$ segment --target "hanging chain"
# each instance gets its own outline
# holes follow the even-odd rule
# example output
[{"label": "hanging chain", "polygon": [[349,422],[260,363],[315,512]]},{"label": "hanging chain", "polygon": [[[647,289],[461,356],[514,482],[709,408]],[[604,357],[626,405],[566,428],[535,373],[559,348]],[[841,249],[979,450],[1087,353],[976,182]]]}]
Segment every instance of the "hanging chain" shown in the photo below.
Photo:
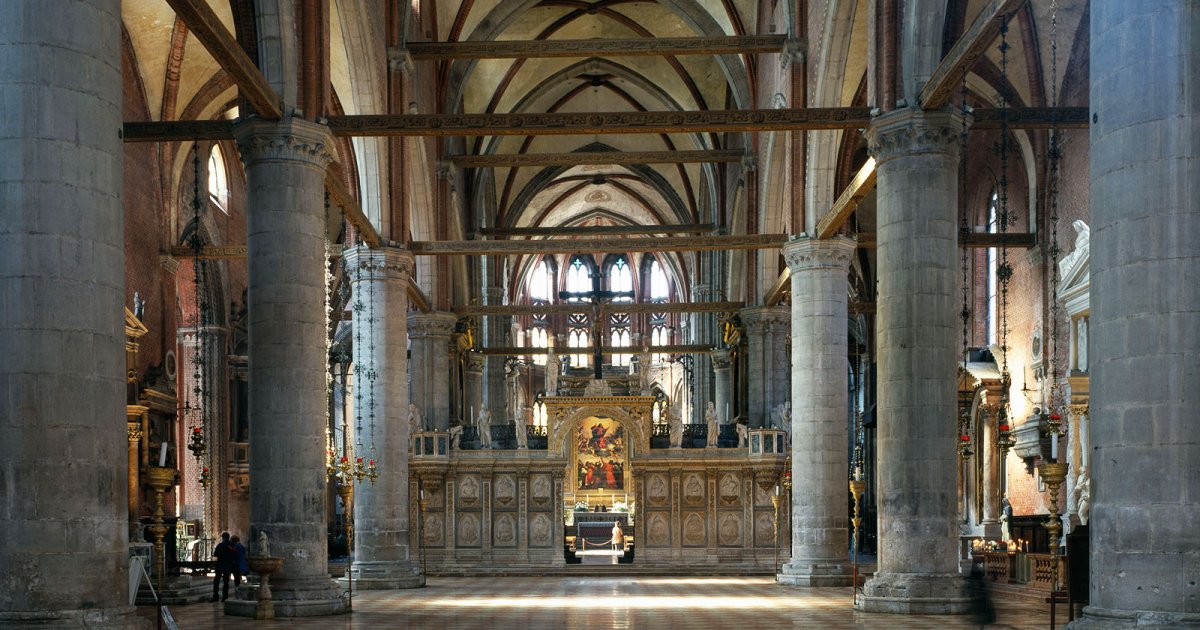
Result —
[{"label": "hanging chain", "polygon": [[[1012,434],[1009,415],[1011,377],[1008,366],[1008,290],[1013,271],[1009,262],[1008,249],[1002,241],[1000,249],[1000,261],[996,271],[1000,287],[999,324],[998,337],[1001,356],[1001,391],[997,414],[998,436],[998,445],[1004,454],[1015,444]],[[1012,221],[1009,206],[1009,194],[1008,161],[1010,149],[1008,114],[1009,103],[1004,92],[1008,89],[1008,52],[1010,48],[1007,39],[1010,16],[1004,16],[1000,29],[1000,59],[1001,81],[998,98],[1001,111],[1000,138],[998,144],[1000,178],[997,220],[997,226],[999,234],[1006,234]]]},{"label": "hanging chain", "polygon": [[[382,269],[382,265],[378,263],[369,265],[370,273],[368,295],[368,349],[369,355],[368,384],[369,432],[370,444],[367,454],[368,461],[365,467],[361,468],[363,476],[367,477],[371,483],[375,482],[378,476],[377,465],[377,456],[375,436],[377,403],[376,398],[376,382],[378,375],[376,361],[376,288],[379,278],[376,274]],[[359,457],[356,464],[361,466],[363,457]]]},{"label": "hanging chain", "polygon": [[[1063,400],[1059,379],[1058,347],[1059,327],[1059,309],[1057,297],[1060,281],[1058,262],[1061,251],[1058,239],[1059,212],[1058,208],[1059,182],[1062,151],[1060,134],[1056,118],[1052,116],[1049,137],[1048,199],[1051,240],[1049,248],[1051,277],[1050,308],[1050,385],[1047,428],[1056,438],[1063,428],[1062,415]],[[1051,101],[1052,111],[1056,111],[1059,105],[1057,59],[1057,0],[1051,0]]]},{"label": "hanging chain", "polygon": [[353,307],[354,315],[353,325],[354,339],[354,348],[360,360],[354,362],[355,377],[354,381],[355,419],[354,446],[352,450],[348,445],[343,453],[341,465],[344,481],[348,481],[352,473],[351,469],[350,458],[362,450],[361,440],[363,433],[363,399],[362,394],[366,386],[366,371],[361,360],[364,346],[363,324],[366,307],[363,298],[363,290],[364,286],[363,273],[364,263],[359,259],[353,269],[354,281],[353,294],[355,302]]},{"label": "hanging chain", "polygon": [[[969,306],[969,284],[968,248],[962,246],[970,233],[969,218],[967,210],[968,138],[968,122],[969,108],[967,98],[967,89],[966,74],[964,74],[961,86],[961,113],[959,183],[959,228],[962,307],[960,311],[962,342],[962,368],[964,373],[968,371],[969,355],[969,324],[971,313]],[[968,459],[972,454],[970,412],[969,407],[959,408],[958,421],[959,437],[956,449],[961,459]]]}]

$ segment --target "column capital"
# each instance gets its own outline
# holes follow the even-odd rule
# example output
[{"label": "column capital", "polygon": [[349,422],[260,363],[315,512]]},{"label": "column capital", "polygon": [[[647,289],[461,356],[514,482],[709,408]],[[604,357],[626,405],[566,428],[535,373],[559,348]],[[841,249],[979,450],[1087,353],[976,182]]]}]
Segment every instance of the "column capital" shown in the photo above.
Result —
[{"label": "column capital", "polygon": [[740,309],[739,314],[748,332],[752,334],[769,332],[772,328],[781,327],[790,327],[791,316],[789,307],[784,306],[762,306]]},{"label": "column capital", "polygon": [[[347,272],[352,282],[358,282],[371,279],[390,279],[406,282],[413,276],[415,261],[413,254],[404,249],[393,247],[384,247],[372,249],[359,245],[345,251],[345,263]],[[365,272],[367,277],[360,277]]]},{"label": "column capital", "polygon": [[725,349],[713,349],[710,354],[714,371],[715,370],[728,370],[731,366],[731,353]]},{"label": "column capital", "polygon": [[408,313],[408,336],[411,338],[440,336],[448,338],[453,331],[458,319],[453,313],[442,311],[435,311],[427,313],[414,312]]},{"label": "column capital", "polygon": [[709,301],[713,294],[713,289],[712,285],[705,283],[700,284],[695,284],[691,286],[691,290],[693,299],[699,301]]},{"label": "column capital", "polygon": [[790,239],[782,248],[782,253],[791,272],[795,274],[807,271],[822,270],[848,271],[856,249],[856,240],[845,237],[839,237],[824,239],[803,236]]},{"label": "column capital", "polygon": [[467,368],[467,372],[482,373],[485,363],[485,357],[482,353],[471,351],[466,353]]},{"label": "column capital", "polygon": [[275,121],[252,119],[234,125],[234,133],[242,161],[248,165],[259,162],[277,161],[308,162],[324,170],[333,159],[333,137],[327,126],[298,119]]},{"label": "column capital", "polygon": [[866,131],[869,152],[879,165],[898,157],[927,153],[941,153],[956,158],[960,151],[963,115],[956,111],[935,111],[927,112],[914,108],[907,108],[884,114],[874,119]]}]

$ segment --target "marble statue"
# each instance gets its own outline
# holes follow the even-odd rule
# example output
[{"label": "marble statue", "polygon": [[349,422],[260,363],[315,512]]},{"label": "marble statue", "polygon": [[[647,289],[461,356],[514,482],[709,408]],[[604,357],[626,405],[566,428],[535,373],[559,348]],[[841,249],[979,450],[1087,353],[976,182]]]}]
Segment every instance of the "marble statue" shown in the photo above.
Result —
[{"label": "marble statue", "polygon": [[738,437],[738,448],[742,448],[746,447],[748,440],[748,429],[747,425],[740,422],[735,424]]},{"label": "marble statue", "polygon": [[480,409],[476,423],[478,430],[480,449],[491,449],[491,431],[492,413],[487,409]]},{"label": "marble statue", "polygon": [[671,448],[681,448],[683,432],[683,426],[681,408],[679,405],[671,405],[668,409],[669,437]]},{"label": "marble statue", "polygon": [[450,450],[459,450],[461,438],[464,428],[462,425],[458,425],[456,424],[449,429]]},{"label": "marble statue", "polygon": [[1087,317],[1081,317],[1076,320],[1076,354],[1077,360],[1076,365],[1076,369],[1080,371],[1088,371],[1088,321]]},{"label": "marble statue", "polygon": [[1081,525],[1087,525],[1090,513],[1090,477],[1086,467],[1081,467],[1074,486],[1073,499],[1076,506],[1076,511]]},{"label": "marble statue", "polygon": [[528,407],[524,407],[514,420],[516,441],[518,449],[523,450],[528,448],[528,438],[527,427],[531,424],[532,408]]},{"label": "marble statue", "polygon": [[410,430],[410,435],[414,435],[417,433],[424,431],[424,427],[425,423],[422,415],[419,409],[414,403],[410,403],[408,407],[408,422]]},{"label": "marble statue", "polygon": [[1001,526],[1001,541],[1007,541],[1011,540],[1010,522],[1012,517],[1012,508],[1006,492],[1002,498],[1002,512],[1000,520]]},{"label": "marble statue", "polygon": [[709,401],[705,411],[705,417],[707,428],[707,442],[706,446],[709,448],[716,448],[718,444],[719,430],[719,423],[714,401]]},{"label": "marble statue", "polygon": [[791,406],[790,401],[785,401],[774,408],[771,412],[772,422],[773,428],[783,431],[785,435],[785,445],[790,445],[792,424],[791,419]]},{"label": "marble statue", "polygon": [[258,534],[258,555],[261,557],[271,557],[271,553],[266,532],[260,530]]},{"label": "marble statue", "polygon": [[548,357],[544,371],[545,396],[557,396],[559,371],[553,368],[558,367],[558,359],[555,353],[551,350]]}]

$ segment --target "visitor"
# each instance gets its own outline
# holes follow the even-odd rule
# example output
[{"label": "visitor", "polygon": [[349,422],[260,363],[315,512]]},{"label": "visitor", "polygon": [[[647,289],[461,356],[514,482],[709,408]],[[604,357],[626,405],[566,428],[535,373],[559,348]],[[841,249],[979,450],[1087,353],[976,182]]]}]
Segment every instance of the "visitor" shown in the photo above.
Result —
[{"label": "visitor", "polygon": [[236,553],[233,573],[235,589],[241,585],[242,579],[248,576],[249,570],[247,553],[247,549],[240,541],[240,537],[236,535],[231,537],[231,541]]},{"label": "visitor", "polygon": [[624,544],[624,534],[619,522],[614,522],[611,542],[613,551],[623,550]]},{"label": "visitor", "polygon": [[220,601],[227,599],[230,576],[234,569],[237,557],[237,552],[230,540],[230,535],[227,531],[221,534],[221,542],[214,548],[213,556],[216,560],[215,567],[215,574],[213,584],[213,594],[210,601],[218,602],[218,586],[222,587]]}]

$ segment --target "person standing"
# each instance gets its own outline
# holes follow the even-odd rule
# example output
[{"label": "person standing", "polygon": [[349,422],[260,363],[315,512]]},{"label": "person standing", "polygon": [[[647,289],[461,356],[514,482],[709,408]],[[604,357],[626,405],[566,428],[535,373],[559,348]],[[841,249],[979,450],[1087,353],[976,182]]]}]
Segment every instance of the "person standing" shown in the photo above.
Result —
[{"label": "person standing", "polygon": [[214,602],[218,601],[218,588],[222,586],[220,601],[227,599],[230,576],[234,570],[237,557],[237,552],[234,546],[230,541],[230,535],[227,531],[221,534],[222,541],[213,550],[213,556],[216,560],[215,567],[215,574],[213,584],[213,595],[210,601]]},{"label": "person standing", "polygon": [[240,537],[235,535],[230,538],[235,551],[235,559],[233,572],[235,589],[240,586],[242,579],[247,577],[249,572],[248,560],[246,547],[240,541]]},{"label": "person standing", "polygon": [[611,538],[613,552],[614,551],[624,550],[624,534],[619,521],[615,521],[612,530],[612,540]]}]

